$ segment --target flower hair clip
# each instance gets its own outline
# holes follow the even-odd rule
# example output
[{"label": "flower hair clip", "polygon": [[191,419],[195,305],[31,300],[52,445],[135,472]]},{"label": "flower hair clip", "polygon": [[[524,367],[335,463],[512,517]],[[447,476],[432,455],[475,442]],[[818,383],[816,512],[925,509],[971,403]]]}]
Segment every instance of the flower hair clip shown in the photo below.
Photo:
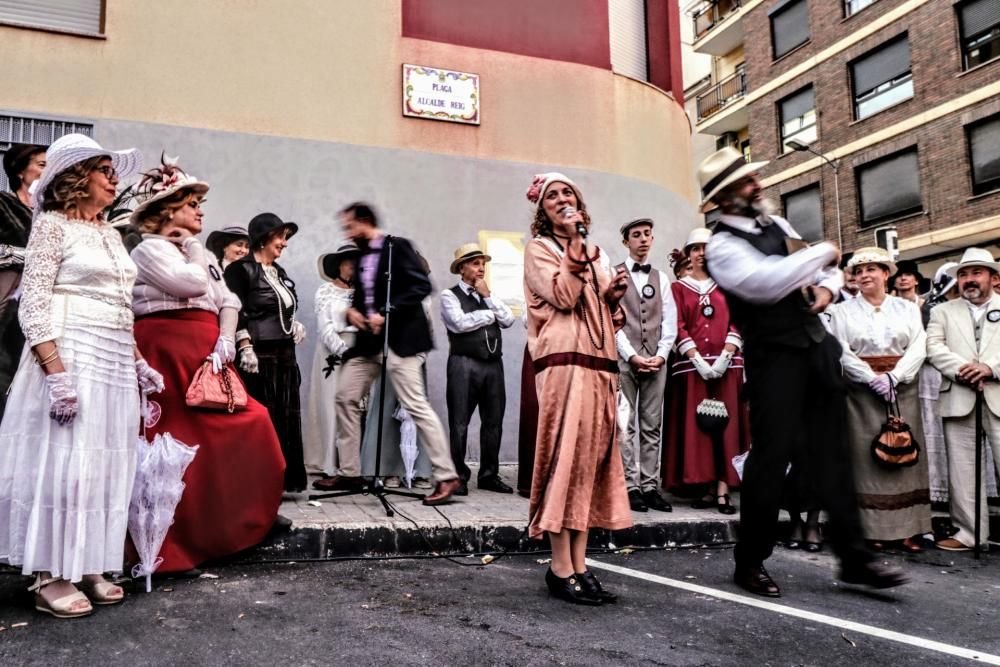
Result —
[{"label": "flower hair clip", "polygon": [[546,176],[543,174],[537,174],[534,178],[526,193],[527,199],[533,204],[537,204],[541,195],[541,189],[546,180]]},{"label": "flower hair clip", "polygon": [[171,157],[162,152],[161,157],[161,165],[144,173],[138,187],[139,191],[155,195],[171,188],[190,177],[178,165],[179,157]]},{"label": "flower hair clip", "polygon": [[688,260],[687,256],[681,250],[677,249],[673,249],[670,253],[670,258],[669,262],[671,266],[682,264]]}]

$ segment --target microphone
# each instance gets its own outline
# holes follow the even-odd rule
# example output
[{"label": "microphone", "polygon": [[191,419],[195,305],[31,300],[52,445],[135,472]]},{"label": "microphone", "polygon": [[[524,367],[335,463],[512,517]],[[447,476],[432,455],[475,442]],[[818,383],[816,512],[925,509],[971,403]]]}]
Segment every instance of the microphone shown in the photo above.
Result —
[{"label": "microphone", "polygon": [[[576,223],[576,230],[579,235],[584,238],[588,238],[588,231],[582,220],[581,220]],[[562,208],[561,213],[565,219],[567,219],[576,214],[577,210],[571,206]]]}]

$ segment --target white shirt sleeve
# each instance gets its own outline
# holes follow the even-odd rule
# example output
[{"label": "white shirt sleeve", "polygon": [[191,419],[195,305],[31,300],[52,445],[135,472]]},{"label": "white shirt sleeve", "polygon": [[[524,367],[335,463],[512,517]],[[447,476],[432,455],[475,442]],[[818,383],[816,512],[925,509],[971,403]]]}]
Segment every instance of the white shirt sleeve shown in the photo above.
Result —
[{"label": "white shirt sleeve", "polygon": [[497,317],[492,310],[479,310],[469,313],[464,312],[456,296],[449,288],[440,293],[441,316],[446,328],[453,333],[465,333],[473,331],[494,322]]},{"label": "white shirt sleeve", "polygon": [[877,375],[866,362],[862,361],[856,353],[851,349],[850,315],[848,311],[850,303],[834,305],[827,311],[830,315],[829,328],[840,343],[842,348],[841,362],[846,376],[850,381],[869,384]]},{"label": "white shirt sleeve", "polygon": [[664,272],[659,271],[660,279],[660,291],[662,296],[661,311],[661,337],[658,343],[655,355],[666,360],[678,334],[677,312],[668,278]]},{"label": "white shirt sleeve", "polygon": [[189,299],[203,296],[209,291],[209,275],[201,260],[204,249],[196,239],[184,245],[190,256],[186,258],[174,244],[163,239],[147,238],[132,251],[132,258],[138,268],[138,283],[150,285],[170,296]]},{"label": "white shirt sleeve", "polygon": [[763,254],[746,241],[726,232],[721,232],[714,235],[708,243],[706,253],[712,276],[723,289],[750,303],[759,304],[774,304],[797,289],[826,282],[825,287],[835,279],[824,269],[834,262],[837,252],[834,246],[824,242],[785,256]]},{"label": "white shirt sleeve", "polygon": [[637,354],[634,348],[628,340],[624,328],[616,332],[615,336],[616,346],[620,358],[626,362],[633,356]]},{"label": "white shirt sleeve", "polygon": [[488,306],[495,316],[495,320],[499,326],[503,329],[511,327],[514,323],[515,319],[509,307],[501,300],[490,297],[484,299],[484,303]]},{"label": "white shirt sleeve", "polygon": [[909,341],[903,354],[893,370],[892,374],[898,382],[906,384],[913,382],[916,378],[927,356],[926,346],[927,336],[923,326],[921,313],[916,303],[906,302],[906,325],[909,335]]}]

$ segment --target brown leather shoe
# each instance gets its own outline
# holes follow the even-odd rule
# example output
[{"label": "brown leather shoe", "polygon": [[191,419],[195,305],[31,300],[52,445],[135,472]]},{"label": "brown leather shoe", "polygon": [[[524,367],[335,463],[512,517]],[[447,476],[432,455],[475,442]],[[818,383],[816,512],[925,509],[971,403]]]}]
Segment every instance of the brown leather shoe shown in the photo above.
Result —
[{"label": "brown leather shoe", "polygon": [[424,497],[423,504],[429,506],[441,505],[447,503],[462,484],[461,479],[455,478],[455,479],[437,482],[432,493]]},{"label": "brown leather shoe", "polygon": [[312,484],[313,489],[321,491],[328,491],[351,490],[363,488],[366,481],[361,477],[332,476],[314,481]]},{"label": "brown leather shoe", "polygon": [[946,538],[948,539],[939,540],[934,544],[940,549],[950,551],[970,551],[973,549],[956,539],[952,538]]},{"label": "brown leather shoe", "polygon": [[838,577],[845,583],[868,586],[875,589],[884,589],[902,585],[908,582],[908,578],[898,569],[873,561],[871,562],[847,565],[843,566]]},{"label": "brown leather shoe", "polygon": [[734,582],[745,590],[751,593],[767,597],[781,597],[780,589],[767,572],[763,565],[754,567],[740,567],[738,566],[734,574]]}]

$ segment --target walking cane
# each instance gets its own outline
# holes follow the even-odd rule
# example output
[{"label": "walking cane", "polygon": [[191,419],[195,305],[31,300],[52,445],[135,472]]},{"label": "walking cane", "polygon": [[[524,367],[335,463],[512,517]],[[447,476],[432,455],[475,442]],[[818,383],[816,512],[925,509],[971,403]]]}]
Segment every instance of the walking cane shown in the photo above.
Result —
[{"label": "walking cane", "polygon": [[982,480],[983,434],[983,392],[981,389],[976,393],[975,416],[976,442],[975,483],[975,524],[974,535],[975,539],[974,554],[975,559],[980,559],[981,553],[981,510],[983,478]]}]

